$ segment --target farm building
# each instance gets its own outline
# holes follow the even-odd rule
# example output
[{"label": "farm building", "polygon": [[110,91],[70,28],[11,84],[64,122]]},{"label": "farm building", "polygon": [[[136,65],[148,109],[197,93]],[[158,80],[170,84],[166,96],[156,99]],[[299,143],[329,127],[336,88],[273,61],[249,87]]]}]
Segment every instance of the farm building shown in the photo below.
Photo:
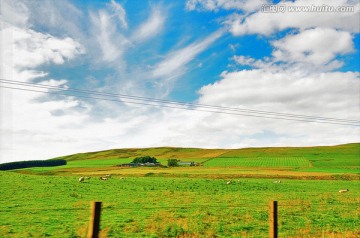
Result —
[{"label": "farm building", "polygon": [[125,167],[139,167],[140,165],[136,163],[128,163],[126,164],[122,164],[116,166]]},{"label": "farm building", "polygon": [[195,166],[198,164],[195,162],[180,162],[182,161],[178,162],[178,165],[181,166]]},{"label": "farm building", "polygon": [[135,163],[121,164],[117,166],[124,167],[159,167],[162,165],[159,163],[151,163],[147,162],[149,163]]}]

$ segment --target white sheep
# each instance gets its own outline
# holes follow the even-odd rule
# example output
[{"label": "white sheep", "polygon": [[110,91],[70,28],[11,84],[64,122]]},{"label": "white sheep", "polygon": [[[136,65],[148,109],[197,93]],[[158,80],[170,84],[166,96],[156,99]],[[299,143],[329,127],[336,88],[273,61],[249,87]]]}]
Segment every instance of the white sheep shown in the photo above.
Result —
[{"label": "white sheep", "polygon": [[84,182],[84,177],[80,177],[79,180],[79,182]]},{"label": "white sheep", "polygon": [[281,183],[281,181],[279,180],[277,180],[272,183]]},{"label": "white sheep", "polygon": [[349,191],[349,189],[344,189],[346,190],[339,190],[339,193],[345,193]]},{"label": "white sheep", "polygon": [[231,180],[228,180],[230,181],[227,181],[226,185],[227,183],[227,185],[231,184]]},{"label": "white sheep", "polygon": [[108,180],[108,178],[106,177],[100,177],[100,180]]}]

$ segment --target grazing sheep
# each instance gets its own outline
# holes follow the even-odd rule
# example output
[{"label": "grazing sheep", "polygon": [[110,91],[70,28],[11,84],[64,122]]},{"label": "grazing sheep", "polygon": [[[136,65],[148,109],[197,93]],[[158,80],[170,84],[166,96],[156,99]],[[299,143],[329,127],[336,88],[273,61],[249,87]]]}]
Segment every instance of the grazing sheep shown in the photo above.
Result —
[{"label": "grazing sheep", "polygon": [[228,185],[231,184],[231,179],[229,182],[228,180],[226,184]]},{"label": "grazing sheep", "polygon": [[281,181],[279,180],[275,181],[272,183],[281,183]]},{"label": "grazing sheep", "polygon": [[80,177],[79,180],[79,182],[84,182],[84,177]]},{"label": "grazing sheep", "polygon": [[108,180],[108,178],[106,177],[100,177],[100,180]]},{"label": "grazing sheep", "polygon": [[349,189],[344,189],[346,190],[339,190],[339,193],[345,193],[349,191]]}]

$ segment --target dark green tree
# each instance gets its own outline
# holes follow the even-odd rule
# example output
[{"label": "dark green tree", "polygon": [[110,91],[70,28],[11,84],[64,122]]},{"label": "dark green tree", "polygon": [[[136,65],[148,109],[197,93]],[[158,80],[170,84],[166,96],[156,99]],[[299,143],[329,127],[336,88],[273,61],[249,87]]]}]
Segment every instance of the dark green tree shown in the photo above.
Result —
[{"label": "dark green tree", "polygon": [[7,170],[18,169],[36,167],[46,167],[57,166],[66,165],[67,163],[67,161],[62,159],[58,159],[56,160],[40,160],[24,161],[12,162],[0,164],[0,170]]},{"label": "dark green tree", "polygon": [[178,166],[178,164],[179,160],[175,159],[168,159],[167,162],[168,162],[168,166],[170,167],[174,167]]},{"label": "dark green tree", "polygon": [[134,163],[158,163],[156,158],[154,157],[146,156],[142,156],[144,157],[137,157],[131,162]]}]

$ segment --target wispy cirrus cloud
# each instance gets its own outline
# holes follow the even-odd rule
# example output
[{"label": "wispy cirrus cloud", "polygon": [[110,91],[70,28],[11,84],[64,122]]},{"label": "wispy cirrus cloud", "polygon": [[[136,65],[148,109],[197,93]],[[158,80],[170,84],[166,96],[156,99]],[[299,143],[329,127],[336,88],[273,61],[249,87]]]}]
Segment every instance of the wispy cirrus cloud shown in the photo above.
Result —
[{"label": "wispy cirrus cloud", "polygon": [[267,0],[259,0],[255,1],[251,0],[188,0],[186,3],[186,9],[190,11],[194,10],[198,10],[217,11],[221,9],[232,10],[252,11],[258,9],[264,4],[268,2]]},{"label": "wispy cirrus cloud", "polygon": [[197,56],[198,54],[202,52],[206,49],[214,42],[218,39],[224,34],[224,30],[222,29],[213,33],[204,39],[200,41],[191,44],[183,48],[169,53],[165,57],[161,62],[156,65],[152,72],[153,77],[165,77],[170,76],[175,74],[176,75],[183,71],[182,73],[185,73],[184,66]]},{"label": "wispy cirrus cloud", "polygon": [[58,37],[71,37],[83,41],[87,37],[86,31],[87,27],[84,23],[85,19],[88,20],[86,14],[77,7],[69,0],[58,1],[46,0],[32,1],[20,0],[15,2],[21,2],[27,10],[27,14],[22,14],[23,17],[27,16],[28,20],[27,23],[29,28],[39,31],[48,33]]},{"label": "wispy cirrus cloud", "polygon": [[161,6],[153,6],[149,18],[136,29],[132,37],[134,41],[139,42],[147,40],[155,36],[162,31],[165,23],[166,17],[164,13],[164,11]]},{"label": "wispy cirrus cloud", "polygon": [[118,19],[122,27],[122,28],[127,29],[128,27],[127,21],[126,18],[126,12],[122,6],[114,0],[110,0],[112,1],[109,3],[110,10],[113,14],[114,17],[115,15]]},{"label": "wispy cirrus cloud", "polygon": [[110,13],[105,10],[100,10],[97,12],[91,12],[90,17],[92,25],[92,33],[95,40],[96,38],[96,46],[100,47],[102,57],[101,60],[107,62],[113,62],[117,60],[122,60],[121,58],[126,48],[130,43],[130,42],[122,33],[118,31],[116,23],[116,19]]}]

